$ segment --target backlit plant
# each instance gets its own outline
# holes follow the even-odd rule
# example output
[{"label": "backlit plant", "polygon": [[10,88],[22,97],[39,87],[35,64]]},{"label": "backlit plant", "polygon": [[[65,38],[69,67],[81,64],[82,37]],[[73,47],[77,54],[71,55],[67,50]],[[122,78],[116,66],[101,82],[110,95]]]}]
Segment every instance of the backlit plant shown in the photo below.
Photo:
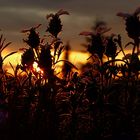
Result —
[{"label": "backlit plant", "polygon": [[[42,27],[41,24],[22,31],[22,32],[27,34],[26,39],[22,39],[27,46],[26,48],[20,48],[24,51],[21,56],[21,64],[17,64],[14,68],[13,64],[9,63],[13,71],[13,74],[6,72],[3,66],[4,60],[16,52],[12,52],[5,56],[1,55],[4,49],[12,43],[5,43],[5,40],[1,34],[0,41],[0,135],[2,139],[35,139],[39,140],[44,138],[50,140],[52,139],[57,140],[104,140],[128,139],[135,140],[140,138],[140,113],[139,109],[140,95],[140,86],[139,73],[140,69],[139,50],[135,51],[135,47],[139,48],[139,8],[132,14],[119,13],[118,15],[124,18],[126,26],[126,30],[129,38],[133,39],[133,42],[128,42],[125,46],[121,35],[109,34],[110,29],[104,21],[97,22],[91,32],[83,32],[79,34],[88,37],[88,41],[86,45],[86,50],[90,55],[86,62],[79,71],[69,60],[70,50],[69,42],[65,44],[60,37],[63,25],[61,19],[61,15],[69,15],[68,11],[60,10],[54,14],[50,14],[46,16],[47,21],[47,26],[45,30],[45,35],[42,37],[39,30]],[[125,49],[132,44],[132,53],[126,54]],[[57,66],[61,62],[65,63],[58,72],[57,70]],[[123,58],[117,58],[120,52],[123,54]],[[64,55],[63,60],[61,57],[63,53]]]}]

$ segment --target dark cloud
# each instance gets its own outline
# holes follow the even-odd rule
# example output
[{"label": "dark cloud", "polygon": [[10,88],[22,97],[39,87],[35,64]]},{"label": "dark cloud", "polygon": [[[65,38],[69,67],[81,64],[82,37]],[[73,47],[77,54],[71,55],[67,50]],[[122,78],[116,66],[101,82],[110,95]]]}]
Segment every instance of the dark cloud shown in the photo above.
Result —
[{"label": "dark cloud", "polygon": [[139,5],[139,0],[119,0],[116,1],[112,0],[106,0],[108,1],[100,0],[26,0],[22,1],[16,0],[1,0],[0,5],[1,3],[0,7],[6,6],[9,7],[17,7],[34,8],[50,10],[57,10],[60,8],[62,8],[70,10],[75,13],[84,14],[90,14],[88,15],[95,14],[104,14],[108,13],[108,14],[113,11],[116,12],[116,10],[127,10],[133,8],[138,5]]},{"label": "dark cloud", "polygon": [[[81,36],[79,38],[78,33],[84,30],[90,30],[90,28],[93,24],[97,17],[102,20],[104,20],[109,23],[110,26],[112,26],[113,30],[118,32],[121,31],[122,33],[122,28],[120,25],[120,20],[117,16],[116,18],[116,13],[120,11],[133,12],[135,8],[139,5],[139,0],[116,0],[118,1],[112,0],[105,0],[107,1],[101,0],[22,0],[24,1],[16,0],[1,0],[0,3],[0,27],[6,34],[7,38],[12,38],[13,42],[17,42],[17,40],[21,39],[21,36],[20,31],[25,28],[33,26],[39,23],[43,23],[43,27],[42,31],[45,30],[45,29],[47,22],[45,18],[46,14],[48,14],[51,12],[56,12],[61,8],[69,11],[71,15],[62,17],[62,20],[64,25],[62,37],[66,40],[72,40],[73,44],[78,44],[78,40],[79,41],[79,45],[83,42],[80,42]],[[73,47],[76,48],[78,47]]]}]

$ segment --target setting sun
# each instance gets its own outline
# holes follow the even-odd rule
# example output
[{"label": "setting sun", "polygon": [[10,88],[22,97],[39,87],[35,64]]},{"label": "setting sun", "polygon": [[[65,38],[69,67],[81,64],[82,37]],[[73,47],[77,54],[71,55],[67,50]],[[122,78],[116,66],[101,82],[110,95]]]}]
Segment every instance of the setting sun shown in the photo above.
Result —
[{"label": "setting sun", "polygon": [[[70,54],[69,58],[70,62],[76,66],[78,68],[80,68],[82,64],[88,63],[89,60],[87,59],[91,56],[90,55],[87,51],[87,53],[85,52],[71,51]],[[20,64],[21,60],[21,58],[22,52],[16,52],[18,53],[11,55],[13,56],[9,56],[4,62],[4,65],[5,69],[9,71],[10,72],[12,72],[10,67],[9,62],[14,66],[17,66],[15,65]],[[37,62],[34,62],[33,66],[35,71],[37,72],[41,72],[43,75],[43,72],[38,66]],[[117,59],[122,59],[124,57],[122,53],[120,53],[117,57]],[[132,52],[129,50],[125,50],[126,55],[127,54]],[[3,55],[4,56],[9,52],[8,50],[4,52]],[[61,62],[58,66],[58,70],[60,66],[62,66]],[[123,62],[118,62],[120,61],[116,62],[119,64]],[[63,59],[63,56],[62,57]]]}]

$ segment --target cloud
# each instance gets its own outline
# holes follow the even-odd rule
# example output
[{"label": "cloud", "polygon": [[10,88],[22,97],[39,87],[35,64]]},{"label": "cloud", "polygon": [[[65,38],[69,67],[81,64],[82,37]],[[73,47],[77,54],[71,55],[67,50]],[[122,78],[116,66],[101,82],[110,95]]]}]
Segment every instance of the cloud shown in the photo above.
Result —
[{"label": "cloud", "polygon": [[108,14],[112,12],[113,10],[114,12],[117,10],[125,9],[127,10],[133,8],[138,5],[139,5],[139,0],[119,0],[115,1],[111,0],[107,0],[106,2],[103,0],[83,0],[70,0],[72,1],[66,0],[26,0],[22,1],[16,0],[1,0],[0,6],[2,7],[6,6],[15,7],[33,8],[37,8],[41,10],[41,9],[52,10],[57,10],[61,8],[68,9],[68,10],[72,10],[72,12],[82,14],[89,14],[87,15],[96,14],[104,14],[108,13]]},{"label": "cloud", "polygon": [[115,16],[117,12],[121,11],[132,12],[139,4],[139,0],[116,0],[118,1],[108,0],[107,1],[101,0],[68,0],[25,0],[21,1],[17,0],[1,0],[0,5],[0,17],[1,21],[0,23],[0,27],[4,32],[8,38],[12,38],[13,43],[14,41],[16,42],[21,39],[23,35],[20,32],[22,29],[30,27],[40,23],[44,24],[41,30],[44,33],[47,24],[47,20],[45,18],[46,14],[48,14],[52,12],[57,12],[59,9],[64,8],[62,9],[67,10],[70,12],[70,16],[63,16],[62,19],[64,25],[63,28],[62,37],[66,40],[72,40],[73,44],[80,44],[82,43],[81,39],[78,35],[80,31],[86,30],[90,30],[90,28],[93,24],[97,17],[99,17],[99,19],[104,20],[108,23],[110,23],[110,26],[116,29],[113,31],[121,31],[120,24],[120,20],[119,18]]}]

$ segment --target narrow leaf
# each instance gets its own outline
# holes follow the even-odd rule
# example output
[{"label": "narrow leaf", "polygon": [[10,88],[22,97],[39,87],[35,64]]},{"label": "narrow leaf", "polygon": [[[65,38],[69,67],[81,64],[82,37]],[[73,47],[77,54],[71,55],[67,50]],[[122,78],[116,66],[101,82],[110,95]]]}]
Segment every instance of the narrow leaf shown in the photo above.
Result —
[{"label": "narrow leaf", "polygon": [[16,51],[14,52],[12,52],[7,55],[3,58],[3,61],[8,57],[18,52]]},{"label": "narrow leaf", "polygon": [[125,48],[129,46],[130,45],[134,45],[132,46],[136,45],[132,42],[130,42],[126,44],[125,47]]},{"label": "narrow leaf", "polygon": [[0,51],[1,52],[8,46],[13,42],[10,42],[8,43],[3,47],[2,48]]},{"label": "narrow leaf", "polygon": [[14,73],[15,70],[12,64],[9,62],[10,65]]},{"label": "narrow leaf", "polygon": [[1,44],[0,48],[2,48],[6,40],[6,38],[4,38],[3,41],[1,39]]}]

